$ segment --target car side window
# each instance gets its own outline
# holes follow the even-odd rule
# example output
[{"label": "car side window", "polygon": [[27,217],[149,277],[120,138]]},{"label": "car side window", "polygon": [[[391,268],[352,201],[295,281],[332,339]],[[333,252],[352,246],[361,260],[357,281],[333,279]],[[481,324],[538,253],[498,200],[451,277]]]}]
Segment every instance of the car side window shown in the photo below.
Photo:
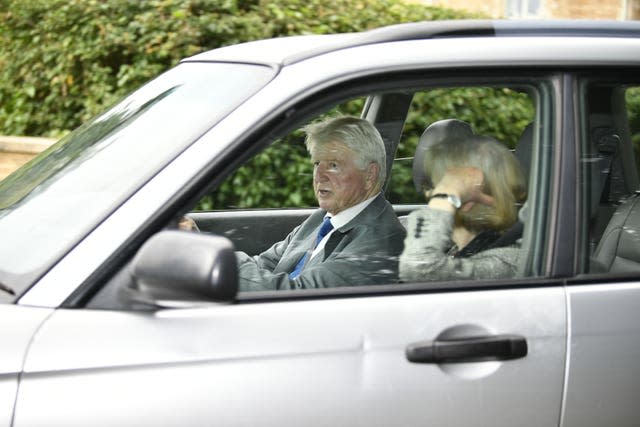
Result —
[{"label": "car side window", "polygon": [[[513,151],[523,160],[522,166],[528,174],[531,140],[531,134],[524,131],[534,123],[536,109],[533,96],[524,89],[500,86],[496,87],[471,86],[461,87],[439,88],[415,92],[395,158],[391,177],[392,181],[387,190],[387,196],[391,202],[398,205],[424,204],[424,196],[415,190],[412,174],[412,164],[416,148],[422,134],[429,124],[445,119],[455,118],[470,123],[475,133],[493,137]],[[523,138],[530,138],[520,149],[516,149]]]},{"label": "car side window", "polygon": [[[303,126],[298,126],[280,138],[273,141],[265,148],[246,161],[219,186],[212,192],[201,199],[195,208],[196,211],[214,211],[255,209],[296,208],[309,208],[318,206],[311,187],[312,173],[312,165],[304,143],[305,137]],[[356,98],[344,102],[308,121],[319,121],[325,118],[343,115],[360,115],[365,98]]]},{"label": "car side window", "polygon": [[583,227],[585,231],[584,254],[584,271],[593,274],[619,274],[640,272],[640,205],[638,193],[639,188],[640,124],[640,84],[632,81],[589,79],[582,84],[582,107],[584,122],[582,147]]},{"label": "car side window", "polygon": [[225,236],[233,242],[236,249],[251,256],[256,256],[267,250],[275,243],[283,239],[294,229],[303,222],[318,205],[313,189],[313,166],[305,142],[304,126],[310,123],[344,115],[358,115],[362,109],[364,98],[354,98],[341,103],[293,128],[268,143],[266,147],[248,156],[246,160],[218,186],[200,199],[189,215],[196,223],[199,230],[208,233]]},{"label": "car side window", "polygon": [[[539,217],[546,204],[548,179],[540,165],[549,161],[548,153],[539,153],[538,167],[532,169],[532,155],[541,145],[541,140],[552,127],[541,85],[496,84],[489,86],[446,87],[416,91],[395,159],[387,194],[408,232],[400,267],[401,281],[422,282],[467,279],[498,279],[541,275],[542,244],[546,241],[546,227]],[[454,216],[453,232],[439,237],[439,229],[432,225],[437,220],[429,210],[420,213],[430,202],[429,197],[441,192],[435,179],[443,179],[447,167],[474,165],[484,170],[484,192],[495,198],[493,207],[482,206],[478,203],[466,214],[469,204],[462,206]],[[458,158],[463,147],[452,148],[448,155],[447,144],[456,147],[459,138],[470,138],[477,142],[465,162]],[[488,221],[489,212],[499,212],[500,220]],[[487,157],[486,149],[493,141],[497,150]],[[441,148],[431,150],[427,147],[441,140]],[[531,210],[539,218],[529,224]],[[466,241],[455,236],[460,232],[467,233]],[[489,166],[492,155],[496,159],[495,166]],[[440,166],[443,161],[449,166]]]},{"label": "car side window", "polygon": [[[527,262],[545,241],[545,229],[539,227],[525,235],[525,205],[537,191],[538,205],[543,205],[546,196],[538,190],[544,177],[530,178],[531,154],[536,146],[532,127],[547,128],[552,125],[542,113],[548,106],[543,105],[542,86],[530,79],[519,83],[418,88],[372,93],[346,101],[310,118],[256,150],[219,185],[199,201],[188,215],[202,232],[225,236],[233,242],[238,258],[241,291],[261,291],[444,281],[466,279],[501,279],[535,275],[538,270]],[[424,219],[412,214],[441,196],[434,193],[446,170],[432,174],[428,161],[434,164],[450,162],[450,169],[467,166],[480,173],[486,204],[479,198],[471,200],[461,193],[460,214]],[[311,130],[345,118],[366,123],[378,136],[367,135],[364,140],[380,139],[380,148],[393,162],[382,160],[371,170],[373,146],[364,148],[365,158],[354,160],[358,173],[340,178],[339,174],[350,159],[351,147],[334,146],[345,134],[337,133],[320,144],[306,147],[305,140],[314,141],[328,131]],[[429,245],[437,241],[438,259],[434,261],[440,268],[423,270],[430,253],[413,250],[426,242],[413,242],[416,224],[439,224],[443,221],[451,224],[423,232]],[[374,169],[377,175],[383,172],[380,188],[372,193],[366,181]],[[465,221],[466,241],[457,241],[452,227]],[[376,220],[370,224],[357,222],[371,209],[375,209]],[[366,190],[343,190],[341,186],[361,180]],[[434,134],[440,148],[431,151],[431,143],[422,143],[428,133]],[[467,159],[459,164],[450,148],[467,153]],[[332,217],[327,237],[323,234],[323,215]],[[494,257],[494,261],[475,265],[475,258]],[[343,212],[358,208],[358,212],[341,220]],[[451,126],[454,137],[440,138]],[[491,263],[509,266],[499,272]],[[424,183],[416,181],[416,170],[420,171]],[[457,137],[455,128],[460,126],[466,130]],[[454,183],[463,177],[448,177]]]},{"label": "car side window", "polygon": [[[223,235],[233,240],[237,253],[241,291],[261,291],[295,289],[308,289],[392,283],[397,282],[397,257],[401,250],[405,233],[392,208],[382,195],[387,170],[386,154],[391,142],[386,143],[374,124],[359,117],[365,99],[355,98],[314,117],[269,144],[266,148],[251,157],[219,186],[199,202],[198,209],[212,207],[212,211],[192,212],[189,216],[203,232]],[[355,105],[357,114],[349,114]]]},{"label": "car side window", "polygon": [[[524,76],[517,79],[483,76],[463,86],[451,86],[447,79],[417,85],[411,78],[383,91],[372,91],[369,85],[355,96],[325,107],[262,130],[258,137],[247,139],[230,160],[226,173],[209,182],[204,196],[181,209],[176,217],[192,221],[202,235],[177,239],[186,246],[206,241],[208,236],[221,236],[229,240],[213,239],[229,250],[237,264],[240,297],[252,298],[254,292],[295,290],[349,288],[348,293],[370,292],[373,284],[376,292],[394,291],[407,286],[434,288],[457,286],[463,279],[500,280],[501,285],[509,285],[511,279],[544,275],[544,250],[548,245],[546,217],[553,147],[553,82],[546,77]],[[465,192],[439,187],[446,176],[450,183],[470,182],[458,172],[460,168],[477,177],[480,170],[480,194],[469,200]],[[110,307],[118,287],[131,288],[127,269],[91,302],[97,307]],[[466,225],[466,242],[453,237],[458,219],[452,209],[471,213],[458,223]],[[342,128],[355,128],[357,145],[335,144],[349,138]],[[344,183],[357,183],[358,191],[344,190]],[[305,144],[325,133],[324,143]],[[328,122],[342,130],[337,134],[327,130]],[[465,162],[456,161],[456,150],[464,154]],[[336,203],[337,192],[346,203]],[[492,260],[476,263],[478,257]],[[427,204],[432,213],[423,213]],[[416,169],[422,173],[416,181]],[[498,204],[503,211],[496,215]]]}]

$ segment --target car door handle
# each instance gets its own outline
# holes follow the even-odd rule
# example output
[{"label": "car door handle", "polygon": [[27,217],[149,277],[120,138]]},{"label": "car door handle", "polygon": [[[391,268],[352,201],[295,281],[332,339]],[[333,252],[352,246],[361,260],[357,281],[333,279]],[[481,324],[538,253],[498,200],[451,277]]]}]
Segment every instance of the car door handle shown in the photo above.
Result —
[{"label": "car door handle", "polygon": [[525,357],[528,351],[526,339],[520,336],[508,334],[491,336],[448,339],[437,339],[433,341],[423,341],[408,345],[406,349],[406,356],[409,361],[415,363],[460,363],[508,360]]}]

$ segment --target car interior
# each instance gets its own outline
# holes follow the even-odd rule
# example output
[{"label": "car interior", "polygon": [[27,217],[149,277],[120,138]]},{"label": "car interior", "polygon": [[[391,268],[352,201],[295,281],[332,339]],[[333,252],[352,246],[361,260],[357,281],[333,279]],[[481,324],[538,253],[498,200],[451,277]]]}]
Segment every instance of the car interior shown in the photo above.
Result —
[{"label": "car interior", "polygon": [[[414,162],[414,151],[422,152],[427,141],[421,139],[424,130],[433,123],[445,134],[456,132],[456,127],[452,125],[465,123],[456,117],[444,116],[436,116],[434,121],[419,121],[420,127],[410,127],[409,118],[419,113],[412,104],[418,92],[410,91],[397,91],[372,94],[367,97],[359,115],[373,123],[382,135],[387,154],[387,180],[384,191],[387,198],[392,204],[401,222],[404,222],[409,213],[425,203],[423,192],[419,183],[425,176],[418,162]],[[281,240],[313,211],[315,200],[311,199],[306,207],[278,207],[278,209],[261,209],[257,207],[249,209],[218,209],[207,211],[192,211],[188,215],[197,225],[199,230],[229,238],[233,242],[236,249],[251,255],[256,255],[267,249],[274,243]],[[534,116],[533,108],[526,121],[517,124],[517,140],[507,142],[522,162],[527,174],[530,163],[533,136],[532,127]],[[514,241],[522,236],[523,224],[519,222],[505,238]],[[526,94],[530,89],[518,87],[501,89]],[[307,180],[303,185],[311,186],[312,177],[310,173],[300,179]],[[453,88],[449,90],[453,94],[457,88]]]},{"label": "car interior", "polygon": [[[637,201],[639,185],[637,159],[637,143],[632,143],[633,130],[629,126],[625,101],[626,86],[617,81],[609,84],[601,83],[590,85],[584,98],[586,142],[582,168],[583,184],[588,187],[584,210],[589,213],[587,228],[588,241],[585,245],[587,253],[583,257],[583,272],[588,274],[608,272],[626,272],[640,269],[640,241],[635,234],[640,215],[640,205]],[[413,163],[413,152],[408,156],[398,155],[401,142],[408,132],[413,132],[409,137],[419,141],[419,132],[425,129],[405,129],[414,94],[409,92],[392,92],[372,95],[366,99],[361,116],[374,123],[384,139],[388,157],[386,193],[402,223],[410,212],[424,203],[417,186],[423,172]],[[276,212],[256,209],[234,211],[193,212],[189,214],[202,230],[230,238],[237,249],[255,256],[283,238],[312,212],[312,207],[298,208],[280,209]],[[526,174],[531,174],[535,127],[534,116],[525,124],[517,141],[511,145]],[[399,185],[412,185],[416,188],[415,199],[408,201],[394,197],[394,189]],[[524,223],[518,222],[505,239],[522,238]],[[410,182],[397,183],[398,169],[412,170]],[[418,141],[415,149],[418,153],[424,149]],[[443,123],[456,117],[440,117]],[[523,268],[523,276],[535,274]]]},{"label": "car interior", "polygon": [[589,222],[590,273],[621,273],[640,270],[640,240],[637,236],[640,223],[640,205],[638,201],[639,184],[637,158],[637,140],[633,141],[633,132],[629,123],[625,98],[627,86],[621,86],[619,82],[586,84],[585,114],[588,119],[585,131],[585,152],[583,173],[586,181],[590,184],[590,199],[586,210],[590,213]]}]

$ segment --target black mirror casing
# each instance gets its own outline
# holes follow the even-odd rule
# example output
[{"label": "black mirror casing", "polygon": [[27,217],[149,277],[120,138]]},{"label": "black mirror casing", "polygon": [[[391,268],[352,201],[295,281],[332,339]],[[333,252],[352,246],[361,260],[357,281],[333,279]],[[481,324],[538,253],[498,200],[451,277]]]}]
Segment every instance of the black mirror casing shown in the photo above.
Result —
[{"label": "black mirror casing", "polygon": [[174,230],[163,231],[153,236],[140,248],[133,261],[131,271],[133,282],[133,292],[139,297],[149,302],[168,301],[232,301],[238,292],[238,270],[234,247],[230,240],[219,236]]}]

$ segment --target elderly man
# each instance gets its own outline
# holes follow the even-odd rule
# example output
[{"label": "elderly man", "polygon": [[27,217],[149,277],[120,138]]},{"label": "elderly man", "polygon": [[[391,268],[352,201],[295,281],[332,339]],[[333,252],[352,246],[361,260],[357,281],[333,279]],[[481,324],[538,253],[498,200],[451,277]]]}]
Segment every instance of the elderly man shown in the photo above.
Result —
[{"label": "elderly man", "polygon": [[397,278],[397,259],[402,249],[405,232],[390,204],[383,197],[381,189],[386,177],[386,156],[383,141],[375,127],[365,120],[351,117],[342,117],[307,126],[306,144],[313,164],[313,188],[320,208],[285,238],[258,256],[251,257],[241,252],[237,252],[240,277],[240,289],[244,291],[319,288],[380,284],[394,282]]}]

